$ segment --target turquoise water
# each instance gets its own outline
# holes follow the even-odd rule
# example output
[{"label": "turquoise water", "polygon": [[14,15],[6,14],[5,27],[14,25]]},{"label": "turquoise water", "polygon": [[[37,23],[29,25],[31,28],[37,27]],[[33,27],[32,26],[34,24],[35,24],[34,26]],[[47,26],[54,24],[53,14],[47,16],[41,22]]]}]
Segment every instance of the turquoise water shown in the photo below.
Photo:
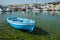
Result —
[{"label": "turquoise water", "polygon": [[[49,40],[47,39],[52,40],[59,40],[60,38],[59,39],[60,35],[60,11],[41,11],[27,12],[22,11],[19,11],[15,12],[0,12],[0,31],[3,31],[4,31],[5,28],[5,32],[6,30],[10,30],[9,26],[10,27],[7,23],[6,18],[10,16],[18,16],[18,17],[31,19],[36,21],[36,23],[34,31],[32,33],[33,37],[27,36],[27,37],[33,39],[31,38],[36,38],[38,40],[40,37],[40,40]],[[25,35],[24,32],[23,33],[25,36],[27,35],[32,35],[28,33]],[[3,37],[2,35],[3,38],[5,36],[3,34],[5,33],[2,32]],[[12,26],[11,29],[12,30],[13,30]],[[26,38],[23,39],[28,40]],[[20,33],[21,32],[23,31],[20,31]],[[3,30],[1,30],[2,28]],[[16,30],[15,28],[14,30]],[[34,37],[35,35],[36,37]],[[7,27],[7,25],[8,25],[8,26]],[[2,27],[1,28],[1,26],[2,26]],[[6,35],[7,35],[7,34],[6,33]],[[38,36],[36,36],[36,35],[37,35]],[[44,36],[41,36],[42,35]],[[46,36],[45,37],[45,35],[46,35]],[[17,36],[16,35],[16,37],[17,37]],[[22,36],[22,38],[23,38],[23,37]],[[21,33],[21,34],[22,34],[22,33]]]}]

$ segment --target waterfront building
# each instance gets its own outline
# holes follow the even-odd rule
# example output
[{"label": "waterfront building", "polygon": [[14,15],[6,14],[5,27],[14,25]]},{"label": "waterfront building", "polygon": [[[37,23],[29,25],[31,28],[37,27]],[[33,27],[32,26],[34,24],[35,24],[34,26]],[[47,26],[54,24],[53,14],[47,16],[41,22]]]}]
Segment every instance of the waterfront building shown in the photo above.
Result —
[{"label": "waterfront building", "polygon": [[60,10],[60,4],[59,4],[55,6],[55,10]]}]

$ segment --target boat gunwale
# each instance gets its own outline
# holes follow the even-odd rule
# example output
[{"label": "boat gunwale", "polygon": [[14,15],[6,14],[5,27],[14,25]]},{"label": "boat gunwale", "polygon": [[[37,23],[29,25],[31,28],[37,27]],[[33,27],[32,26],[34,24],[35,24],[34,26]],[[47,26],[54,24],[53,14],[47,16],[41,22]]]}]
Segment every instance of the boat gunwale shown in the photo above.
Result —
[{"label": "boat gunwale", "polygon": [[[32,21],[32,23],[20,23],[22,22],[17,23],[13,22],[8,19],[11,17],[7,18],[8,23],[16,25],[34,25],[35,23],[35,21],[31,20],[28,21]],[[28,20],[28,19],[27,18],[27,20]]]}]

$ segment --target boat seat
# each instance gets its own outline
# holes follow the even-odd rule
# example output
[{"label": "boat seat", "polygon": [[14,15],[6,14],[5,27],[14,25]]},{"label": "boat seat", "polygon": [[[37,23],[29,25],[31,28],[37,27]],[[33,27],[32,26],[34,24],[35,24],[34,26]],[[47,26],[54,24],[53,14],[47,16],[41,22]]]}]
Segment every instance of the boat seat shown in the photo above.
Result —
[{"label": "boat seat", "polygon": [[23,22],[23,20],[16,19],[12,19],[12,21],[14,21]]},{"label": "boat seat", "polygon": [[21,22],[23,22],[23,20],[18,21]]},{"label": "boat seat", "polygon": [[11,20],[14,21],[18,21],[20,20],[14,19]]},{"label": "boat seat", "polygon": [[9,20],[16,19],[18,18],[9,18]]}]

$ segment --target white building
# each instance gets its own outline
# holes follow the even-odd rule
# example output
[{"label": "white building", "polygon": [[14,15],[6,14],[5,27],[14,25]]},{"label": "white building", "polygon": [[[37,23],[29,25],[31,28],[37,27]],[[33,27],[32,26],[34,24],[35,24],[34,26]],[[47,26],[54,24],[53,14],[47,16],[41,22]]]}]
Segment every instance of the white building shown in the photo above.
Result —
[{"label": "white building", "polygon": [[55,6],[55,10],[60,10],[60,4],[59,4]]},{"label": "white building", "polygon": [[49,10],[49,4],[45,4],[40,6],[42,7],[41,8],[44,10]]}]

